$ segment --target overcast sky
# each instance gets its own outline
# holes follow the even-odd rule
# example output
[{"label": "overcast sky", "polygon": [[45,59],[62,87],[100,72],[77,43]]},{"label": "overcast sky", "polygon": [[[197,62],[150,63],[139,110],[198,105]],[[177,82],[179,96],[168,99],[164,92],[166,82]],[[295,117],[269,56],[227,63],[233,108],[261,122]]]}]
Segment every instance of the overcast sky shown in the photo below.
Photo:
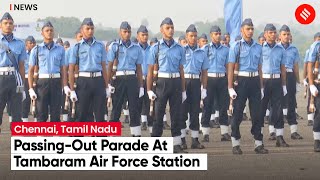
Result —
[{"label": "overcast sky", "polygon": [[[9,3],[38,3],[38,11],[12,11],[10,12],[16,22],[30,22],[35,21],[39,18],[43,18],[49,16],[74,16],[80,18],[81,20],[85,17],[91,17],[95,24],[101,23],[105,26],[110,27],[119,27],[120,23],[125,20],[129,22],[134,27],[138,27],[143,18],[147,18],[149,22],[149,28],[154,32],[158,31],[160,22],[168,16],[173,19],[176,29],[181,30],[185,30],[188,25],[196,21],[213,21],[219,17],[223,17],[223,8],[224,0],[1,0],[0,15],[2,16],[4,12],[9,11]],[[299,4],[307,3],[312,5],[318,13],[320,9],[320,0],[243,0],[243,18],[251,17],[256,25],[268,22],[282,24],[295,21],[294,13]],[[320,16],[320,12],[313,23],[319,24]]]}]

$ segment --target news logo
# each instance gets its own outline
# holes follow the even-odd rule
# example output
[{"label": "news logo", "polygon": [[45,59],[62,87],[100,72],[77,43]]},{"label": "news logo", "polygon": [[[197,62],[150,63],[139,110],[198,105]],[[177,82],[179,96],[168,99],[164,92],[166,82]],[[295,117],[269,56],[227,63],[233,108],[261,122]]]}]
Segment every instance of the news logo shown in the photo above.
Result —
[{"label": "news logo", "polygon": [[314,21],[316,14],[315,10],[311,5],[307,4],[303,4],[301,5],[296,9],[295,14],[296,19],[300,24],[304,24],[306,25],[312,23]]},{"label": "news logo", "polygon": [[10,4],[10,8],[9,6],[10,11],[37,11],[38,9],[38,5],[36,4],[26,4],[19,3],[15,4]]}]

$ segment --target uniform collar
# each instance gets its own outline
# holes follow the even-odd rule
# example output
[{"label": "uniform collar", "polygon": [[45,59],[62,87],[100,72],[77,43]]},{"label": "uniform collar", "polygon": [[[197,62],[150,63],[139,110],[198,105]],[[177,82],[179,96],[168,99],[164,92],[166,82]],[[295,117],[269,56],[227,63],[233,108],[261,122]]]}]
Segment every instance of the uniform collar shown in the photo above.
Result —
[{"label": "uniform collar", "polygon": [[[3,40],[3,39],[7,41],[4,35],[2,34],[0,34],[0,39]],[[14,40],[18,40],[16,38],[12,33],[13,38],[12,36],[12,42]]]},{"label": "uniform collar", "polygon": [[124,41],[120,39],[119,41],[119,45],[122,45],[126,47],[127,48],[128,48],[134,45],[136,43],[134,43],[130,40],[129,39],[126,43],[130,43],[129,46],[125,45],[125,42],[122,42]]},{"label": "uniform collar", "polygon": [[184,47],[193,51],[195,51],[199,49],[200,49],[198,45],[195,46],[195,49],[192,49],[190,45],[188,44]]},{"label": "uniform collar", "polygon": [[144,49],[144,50],[148,49],[149,45],[148,43],[143,44],[139,43],[138,43],[140,47]]},{"label": "uniform collar", "polygon": [[251,38],[252,43],[251,46],[242,38],[240,41],[240,42],[245,43],[251,47],[256,44],[256,41],[252,39]]},{"label": "uniform collar", "polygon": [[282,47],[286,50],[292,47],[292,45],[293,44],[289,43],[287,48],[286,49],[280,41],[278,44],[278,45]]},{"label": "uniform collar", "polygon": [[[176,44],[177,46],[177,42],[173,40],[175,39],[172,39],[173,44],[169,46],[171,47],[170,48],[175,46]],[[160,41],[160,44],[165,44],[167,47],[167,45],[164,40],[163,37]]]},{"label": "uniform collar", "polygon": [[218,47],[212,42],[210,42],[210,46],[213,47],[215,47],[215,49],[218,49],[222,47],[222,44],[220,43],[219,42]]},{"label": "uniform collar", "polygon": [[[53,45],[51,49],[49,50],[56,48],[58,45],[54,42],[53,41]],[[39,43],[39,46],[44,47],[46,47],[45,43],[43,41],[40,45]]]},{"label": "uniform collar", "polygon": [[[84,39],[83,37],[82,40],[81,39],[79,43],[81,43],[79,44],[86,43],[86,41]],[[95,37],[92,37],[93,40],[91,45],[93,45],[96,41]]]},{"label": "uniform collar", "polygon": [[280,45],[276,43],[274,43],[276,44],[272,47],[271,48],[267,42],[264,42],[263,46],[266,46],[272,49],[277,47],[278,46]]}]

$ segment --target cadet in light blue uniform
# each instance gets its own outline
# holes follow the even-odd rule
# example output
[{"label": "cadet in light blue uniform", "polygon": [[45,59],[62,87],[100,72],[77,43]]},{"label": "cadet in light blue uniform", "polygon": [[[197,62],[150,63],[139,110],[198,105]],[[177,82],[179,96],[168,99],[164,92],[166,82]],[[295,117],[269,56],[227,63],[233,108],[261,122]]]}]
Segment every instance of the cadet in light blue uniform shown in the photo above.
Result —
[{"label": "cadet in light blue uniform", "polygon": [[[308,79],[309,81],[310,93],[313,97],[314,95],[315,114],[313,127],[314,147],[314,151],[316,152],[320,152],[320,113],[319,115],[320,109],[320,98],[319,94],[320,84],[313,81],[318,80],[319,82],[319,65],[320,47],[320,42],[318,37],[314,39],[317,40],[310,46],[307,61],[308,62],[307,67]],[[314,77],[315,73],[318,77]],[[315,35],[318,36],[320,35]]]},{"label": "cadet in light blue uniform", "polygon": [[[50,122],[60,122],[60,112],[62,95],[61,86],[67,87],[67,72],[66,70],[67,62],[65,59],[65,52],[63,47],[53,42],[54,32],[54,28],[50,22],[46,22],[42,28],[42,34],[45,41],[32,49],[29,59],[29,63],[30,67],[28,76],[29,86],[30,87],[29,92],[30,98],[33,100],[37,99],[36,107],[37,109],[37,121],[41,122],[45,122],[48,120],[49,108],[50,105]],[[32,87],[34,79],[33,78],[35,65],[39,65],[39,79],[37,82],[37,86],[35,90]]]},{"label": "cadet in light blue uniform", "polygon": [[[251,134],[254,136],[255,142],[255,152],[259,154],[264,154],[269,152],[265,149],[262,142],[263,136],[261,132],[262,124],[259,117],[260,108],[261,102],[261,88],[262,86],[260,77],[262,76],[261,71],[261,56],[262,50],[261,46],[252,39],[254,31],[253,23],[251,19],[245,19],[241,25],[241,30],[242,38],[231,45],[229,53],[228,76],[228,89],[230,97],[233,101],[234,110],[231,120],[231,131],[232,129],[231,137],[233,149],[233,154],[242,154],[242,151],[240,147],[240,141],[239,141],[241,137],[239,127],[241,123],[244,109],[247,99],[249,99],[249,105],[252,122]],[[238,83],[234,88],[234,71],[235,63],[239,63],[238,78]]]},{"label": "cadet in light blue uniform", "polygon": [[146,83],[148,71],[148,66],[147,62],[149,55],[150,51],[150,47],[148,43],[148,30],[145,25],[141,25],[138,29],[137,32],[137,36],[138,44],[141,48],[142,53],[143,55],[142,70],[144,86],[144,91],[145,89],[144,95],[141,99],[140,97],[141,103],[141,120],[142,124],[141,129],[143,130],[147,130],[149,126],[149,131],[151,135],[152,131],[152,125],[153,121],[151,116],[150,115],[150,101],[147,94],[147,90]]},{"label": "cadet in light blue uniform", "polygon": [[70,48],[70,44],[69,41],[65,41],[63,44],[64,49],[67,50]]},{"label": "cadet in light blue uniform", "polygon": [[[162,136],[163,130],[163,116],[165,112],[167,102],[169,99],[171,122],[171,133],[173,138],[174,150],[175,153],[182,153],[184,152],[181,147],[181,127],[183,120],[181,117],[181,112],[182,104],[186,98],[185,83],[183,67],[185,63],[185,53],[183,47],[174,41],[173,37],[174,33],[174,26],[171,18],[167,17],[162,22],[160,26],[163,39],[159,41],[159,43],[152,46],[150,50],[150,56],[148,59],[149,68],[147,78],[148,95],[150,100],[155,100],[155,120],[154,118],[152,137],[158,137]],[[155,63],[160,63],[159,64],[158,78],[155,92],[152,91],[153,77],[153,69]],[[157,56],[159,61],[157,62]]]},{"label": "cadet in light blue uniform", "polygon": [[128,100],[130,115],[130,129],[132,136],[137,137],[141,136],[139,99],[144,95],[143,81],[142,78],[142,69],[141,65],[144,59],[141,47],[138,45],[130,41],[131,31],[131,27],[128,22],[125,21],[120,24],[120,40],[111,44],[108,53],[108,83],[111,77],[111,73],[113,70],[113,61],[117,58],[118,64],[115,70],[116,78],[114,81],[114,88],[109,85],[111,89],[115,88],[115,91],[112,95],[113,102],[112,103],[113,107],[110,122],[118,122],[121,114],[121,107],[124,101],[125,96]]},{"label": "cadet in light blue uniform", "polygon": [[29,89],[28,78],[29,62],[28,62],[31,51],[35,46],[36,44],[36,42],[33,36],[28,36],[25,41],[26,50],[27,58],[25,62],[25,85],[24,83],[26,95],[26,100],[23,102],[22,107],[22,121],[26,122],[28,121],[28,117],[30,110],[31,100],[28,91]]},{"label": "cadet in light blue uniform", "polygon": [[[283,136],[284,120],[283,122],[281,98],[287,94],[286,83],[286,71],[285,67],[286,61],[286,56],[284,48],[279,44],[276,43],[276,36],[277,34],[275,26],[272,24],[267,24],[264,29],[266,41],[262,46],[262,62],[263,84],[263,88],[261,89],[262,97],[260,117],[260,120],[263,121],[269,101],[271,106],[272,112],[270,117],[271,123],[270,121],[269,125],[274,125],[276,132],[276,147],[288,147],[289,145],[284,141]],[[272,133],[270,136],[274,136]],[[270,137],[271,139],[274,137]]]},{"label": "cadet in light blue uniform", "polygon": [[210,122],[211,114],[215,114],[214,109],[214,104],[216,104],[216,107],[219,112],[219,122],[221,129],[221,141],[229,141],[232,139],[228,133],[228,118],[227,114],[228,102],[227,81],[226,72],[226,67],[228,62],[229,48],[225,46],[220,44],[221,38],[221,30],[219,26],[212,26],[210,30],[211,41],[208,45],[204,47],[204,50],[207,54],[209,60],[208,79],[208,97],[204,101],[204,106],[201,123],[204,136],[203,142],[209,142],[209,138]]},{"label": "cadet in light blue uniform", "polygon": [[290,29],[287,25],[283,25],[280,30],[280,41],[279,46],[283,47],[285,55],[286,81],[288,89],[288,93],[287,95],[283,97],[282,101],[283,105],[283,110],[287,110],[287,119],[288,123],[290,126],[291,135],[291,139],[295,140],[299,139],[303,139],[303,137],[297,132],[298,130],[297,121],[297,117],[295,109],[297,103],[296,100],[296,94],[300,84],[299,75],[299,64],[300,58],[298,49],[293,45],[290,43],[291,35]]},{"label": "cadet in light blue uniform", "polygon": [[199,38],[198,40],[198,44],[200,48],[203,48],[208,42],[207,36],[204,32]]},{"label": "cadet in light blue uniform", "polygon": [[[25,73],[24,63],[27,57],[24,42],[16,38],[13,34],[14,27],[14,23],[13,19],[10,14],[6,12],[0,20],[2,32],[0,36],[0,84],[1,91],[0,92],[0,131],[1,133],[1,128],[3,113],[5,107],[8,102],[13,108],[11,109],[12,117],[12,121],[17,122],[21,122],[21,111],[22,95],[25,99],[25,92],[20,93],[22,91],[20,86],[23,85],[23,81]],[[18,75],[20,72],[20,76]]]},{"label": "cadet in light blue uniform", "polygon": [[[305,87],[306,88],[307,88],[308,99],[307,110],[308,126],[313,126],[314,123],[314,119],[315,113],[310,111],[309,107],[310,105],[310,91],[308,87],[307,71],[308,59],[309,53],[309,49],[307,49],[305,54],[304,63],[304,67],[303,76],[304,78],[303,83]],[[319,41],[320,41],[320,32],[317,32],[314,36],[314,42]]]},{"label": "cadet in light blue uniform", "polygon": [[187,43],[185,35],[181,35],[178,39],[178,43],[182,46],[188,45],[187,44]]},{"label": "cadet in light blue uniform", "polygon": [[[94,36],[94,29],[95,27],[91,18],[85,18],[81,25],[81,32],[83,37],[72,49],[69,61],[69,82],[71,90],[71,95],[70,97],[72,101],[77,101],[78,96],[79,98],[76,112],[77,116],[76,121],[84,122],[85,121],[93,121],[91,107],[93,108],[94,116],[96,122],[105,122],[104,117],[106,108],[105,108],[108,89],[107,86],[106,62],[107,56],[104,44],[100,41],[96,40]],[[75,80],[74,75],[75,64],[79,65],[79,76],[77,79],[77,86],[74,90],[74,84]]]},{"label": "cadet in light blue uniform", "polygon": [[[68,114],[71,109],[71,105],[70,108],[66,110],[65,107],[66,94],[69,94],[68,97],[69,99],[70,94],[70,90],[69,92],[64,92],[64,90],[63,90],[62,103],[61,109],[62,115],[62,121],[64,122],[68,121]],[[65,60],[67,61],[67,65],[65,67],[67,72],[68,72],[68,68],[70,53],[71,55],[70,51],[71,53],[70,43],[68,41],[64,41],[66,42],[63,42],[63,46],[65,51]],[[69,88],[66,89],[69,90]],[[68,73],[67,74],[68,76]],[[67,78],[68,80],[68,77]]]},{"label": "cadet in light blue uniform", "polygon": [[[191,24],[186,31],[186,39],[188,44],[184,47],[185,49],[185,55],[186,61],[184,65],[184,70],[186,82],[186,88],[187,98],[183,105],[183,118],[186,122],[188,118],[188,113],[190,116],[190,127],[192,140],[191,149],[203,149],[205,146],[201,145],[198,139],[199,137],[199,122],[200,102],[201,98],[203,101],[207,96],[207,71],[209,67],[208,57],[206,52],[197,45],[197,30],[195,25]],[[186,132],[186,123],[183,124],[181,131],[182,148],[187,150],[186,138],[185,140]],[[202,89],[201,86],[201,81],[202,83]]]}]

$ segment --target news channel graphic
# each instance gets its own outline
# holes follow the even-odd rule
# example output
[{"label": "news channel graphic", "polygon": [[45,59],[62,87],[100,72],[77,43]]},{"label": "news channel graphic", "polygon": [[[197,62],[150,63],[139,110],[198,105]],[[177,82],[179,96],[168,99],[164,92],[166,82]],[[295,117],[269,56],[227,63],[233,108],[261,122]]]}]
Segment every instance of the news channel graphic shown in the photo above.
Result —
[{"label": "news channel graphic", "polygon": [[[31,123],[21,123],[12,123],[11,152],[11,170],[26,170],[30,171],[43,170],[47,171],[52,170],[207,170],[207,154],[173,154],[173,137],[117,137],[121,135],[121,123]],[[100,137],[102,136],[113,136],[111,137]],[[89,136],[97,136],[95,137],[87,137]]]}]

